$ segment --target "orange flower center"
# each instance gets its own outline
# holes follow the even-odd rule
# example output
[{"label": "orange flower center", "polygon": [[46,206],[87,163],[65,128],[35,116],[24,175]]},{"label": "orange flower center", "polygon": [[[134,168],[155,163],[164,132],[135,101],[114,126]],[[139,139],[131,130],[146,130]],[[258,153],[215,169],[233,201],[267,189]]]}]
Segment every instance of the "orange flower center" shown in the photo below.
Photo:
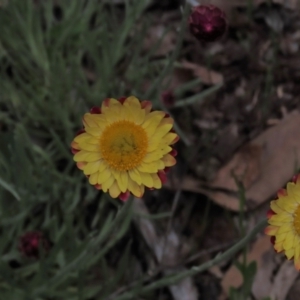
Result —
[{"label": "orange flower center", "polygon": [[295,211],[294,214],[294,219],[293,223],[295,230],[300,237],[300,204]]},{"label": "orange flower center", "polygon": [[148,142],[146,131],[141,127],[132,122],[125,120],[117,121],[105,128],[100,139],[100,150],[103,158],[111,168],[120,171],[125,171],[133,169],[141,163],[147,152]]}]

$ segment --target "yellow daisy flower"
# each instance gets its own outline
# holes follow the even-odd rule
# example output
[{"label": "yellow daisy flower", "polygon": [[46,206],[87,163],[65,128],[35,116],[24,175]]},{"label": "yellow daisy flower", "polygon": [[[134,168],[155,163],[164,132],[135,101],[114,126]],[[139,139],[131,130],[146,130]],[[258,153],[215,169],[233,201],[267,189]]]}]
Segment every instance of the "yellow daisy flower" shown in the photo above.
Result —
[{"label": "yellow daisy flower", "polygon": [[172,132],[173,120],[170,116],[161,111],[152,111],[151,101],[139,101],[134,95],[127,98],[123,97],[118,100],[111,98],[104,100],[101,107],[95,107],[83,116],[84,129],[80,131],[71,144],[73,154],[78,167],[89,178],[89,182],[97,188],[109,193],[111,197],[126,201],[131,193],[138,198],[143,196],[145,187],[152,189],[159,189],[165,181],[167,168],[175,165],[176,161],[174,157],[178,153],[171,147],[179,139],[177,134]]},{"label": "yellow daisy flower", "polygon": [[275,250],[279,253],[283,251],[288,259],[292,259],[293,258],[296,269],[300,271],[300,174],[293,177],[293,182],[288,183],[286,189],[281,189],[278,193],[278,199],[271,201],[271,209],[267,214],[269,226],[266,227],[265,232],[267,235],[271,236],[271,241],[274,245]]}]

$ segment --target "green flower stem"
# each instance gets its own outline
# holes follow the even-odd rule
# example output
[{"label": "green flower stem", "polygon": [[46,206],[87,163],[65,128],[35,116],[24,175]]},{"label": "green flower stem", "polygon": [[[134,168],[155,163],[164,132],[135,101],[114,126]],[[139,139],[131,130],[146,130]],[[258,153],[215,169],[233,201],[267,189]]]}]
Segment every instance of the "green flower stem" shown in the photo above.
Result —
[{"label": "green flower stem", "polygon": [[174,274],[163,278],[157,281],[147,285],[143,287],[138,287],[137,290],[133,289],[133,291],[125,293],[119,297],[115,298],[115,300],[122,300],[131,299],[137,292],[139,295],[163,287],[175,284],[181,280],[189,276],[193,276],[204,271],[221,262],[225,260],[229,259],[234,255],[240,250],[267,225],[267,221],[268,220],[264,219],[254,227],[252,231],[229,249],[222,254],[218,254],[215,258],[199,266],[195,266],[188,270],[178,274]]}]

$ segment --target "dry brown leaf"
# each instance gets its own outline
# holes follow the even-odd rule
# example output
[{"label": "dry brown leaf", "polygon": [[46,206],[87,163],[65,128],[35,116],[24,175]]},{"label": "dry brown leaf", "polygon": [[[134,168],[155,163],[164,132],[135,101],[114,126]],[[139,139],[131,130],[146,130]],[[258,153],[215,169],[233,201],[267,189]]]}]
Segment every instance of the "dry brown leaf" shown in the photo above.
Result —
[{"label": "dry brown leaf", "polygon": [[211,85],[220,84],[224,82],[224,80],[223,75],[215,71],[209,69],[203,66],[189,62],[185,61],[181,62],[182,67],[186,69],[192,70],[194,75],[200,79],[204,84]]},{"label": "dry brown leaf", "polygon": [[300,299],[300,278],[298,278],[293,284],[288,293],[288,294],[286,298],[286,300],[291,300]]},{"label": "dry brown leaf", "polygon": [[239,211],[240,207],[240,203],[237,195],[238,191],[235,181],[232,174],[242,181],[246,191],[246,205],[245,209],[252,209],[258,206],[271,197],[292,178],[297,167],[297,163],[300,162],[300,139],[297,138],[300,126],[300,117],[299,112],[294,111],[282,120],[275,126],[271,127],[256,138],[241,148],[226,165],[219,170],[215,179],[208,185],[209,189],[205,187],[204,182],[189,176],[184,177],[180,182],[175,178],[172,185],[169,181],[167,187],[179,186],[184,190],[205,194],[218,204],[234,211]]},{"label": "dry brown leaf", "polygon": [[268,297],[272,288],[272,275],[277,265],[276,261],[274,257],[277,253],[272,248],[269,237],[265,236],[264,241],[263,239],[265,251],[261,255],[260,265],[254,278],[252,289],[252,293],[255,299],[263,299]]},{"label": "dry brown leaf", "polygon": [[293,261],[286,260],[281,266],[278,272],[275,277],[269,296],[270,296],[272,300],[285,300],[288,293],[291,287],[299,274],[299,272],[295,269]]},{"label": "dry brown leaf", "polygon": [[[235,181],[232,175],[232,171],[243,183],[246,190],[247,208],[253,208],[259,205],[268,199],[292,177],[295,171],[297,164],[300,160],[300,139],[296,138],[300,127],[300,117],[298,112],[293,112],[276,126],[269,129],[264,132],[245,146],[241,148],[225,166],[219,170],[215,179],[209,186],[213,188],[232,191],[236,193],[237,189]],[[226,193],[219,191],[206,191],[205,193],[212,199],[219,204],[233,210],[239,210],[239,201],[235,193]]]},{"label": "dry brown leaf", "polygon": [[[247,256],[247,262],[256,261],[257,265],[257,269],[259,270],[265,266],[265,262],[266,256],[270,254],[273,250],[270,241],[269,237],[265,236],[261,236],[263,237],[258,238],[256,242],[253,245],[250,251]],[[228,269],[222,280],[221,285],[223,290],[223,294],[228,295],[230,288],[231,287],[237,288],[241,286],[243,282],[242,276],[239,270],[233,265]],[[266,280],[260,283],[263,285],[268,282],[269,276]],[[240,255],[239,260],[241,261],[242,257]],[[256,275],[261,273],[258,271]],[[256,281],[256,276],[255,279]]]}]

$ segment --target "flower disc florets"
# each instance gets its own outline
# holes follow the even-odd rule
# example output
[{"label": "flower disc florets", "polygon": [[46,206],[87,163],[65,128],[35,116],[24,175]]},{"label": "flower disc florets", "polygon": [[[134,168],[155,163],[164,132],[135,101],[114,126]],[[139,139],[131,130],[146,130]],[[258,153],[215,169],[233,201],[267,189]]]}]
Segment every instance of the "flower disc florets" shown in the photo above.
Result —
[{"label": "flower disc florets", "polygon": [[198,40],[208,42],[212,42],[216,40],[222,36],[225,32],[227,27],[226,17],[224,12],[216,6],[212,5],[201,5],[194,7],[192,12],[189,18],[189,26],[191,34],[195,36]]},{"label": "flower disc florets", "polygon": [[274,245],[274,249],[278,252],[284,252],[288,259],[293,259],[296,269],[300,271],[300,175],[293,177],[293,181],[288,183],[286,189],[282,189],[277,193],[278,199],[271,201],[271,208],[267,214],[269,226],[265,228],[265,233],[271,237],[271,241]]},{"label": "flower disc florets", "polygon": [[95,107],[91,109],[90,113],[86,113],[83,118],[84,129],[78,133],[71,145],[75,160],[79,169],[83,170],[84,174],[89,177],[89,182],[97,188],[109,193],[114,198],[118,197],[125,202],[131,193],[137,197],[142,197],[145,187],[160,189],[166,178],[165,174],[166,168],[174,165],[176,153],[172,146],[178,139],[178,135],[172,131],[173,119],[161,111],[152,111],[151,101],[140,101],[132,96],[127,98],[122,98],[118,100],[111,98],[104,100],[101,107]]}]

